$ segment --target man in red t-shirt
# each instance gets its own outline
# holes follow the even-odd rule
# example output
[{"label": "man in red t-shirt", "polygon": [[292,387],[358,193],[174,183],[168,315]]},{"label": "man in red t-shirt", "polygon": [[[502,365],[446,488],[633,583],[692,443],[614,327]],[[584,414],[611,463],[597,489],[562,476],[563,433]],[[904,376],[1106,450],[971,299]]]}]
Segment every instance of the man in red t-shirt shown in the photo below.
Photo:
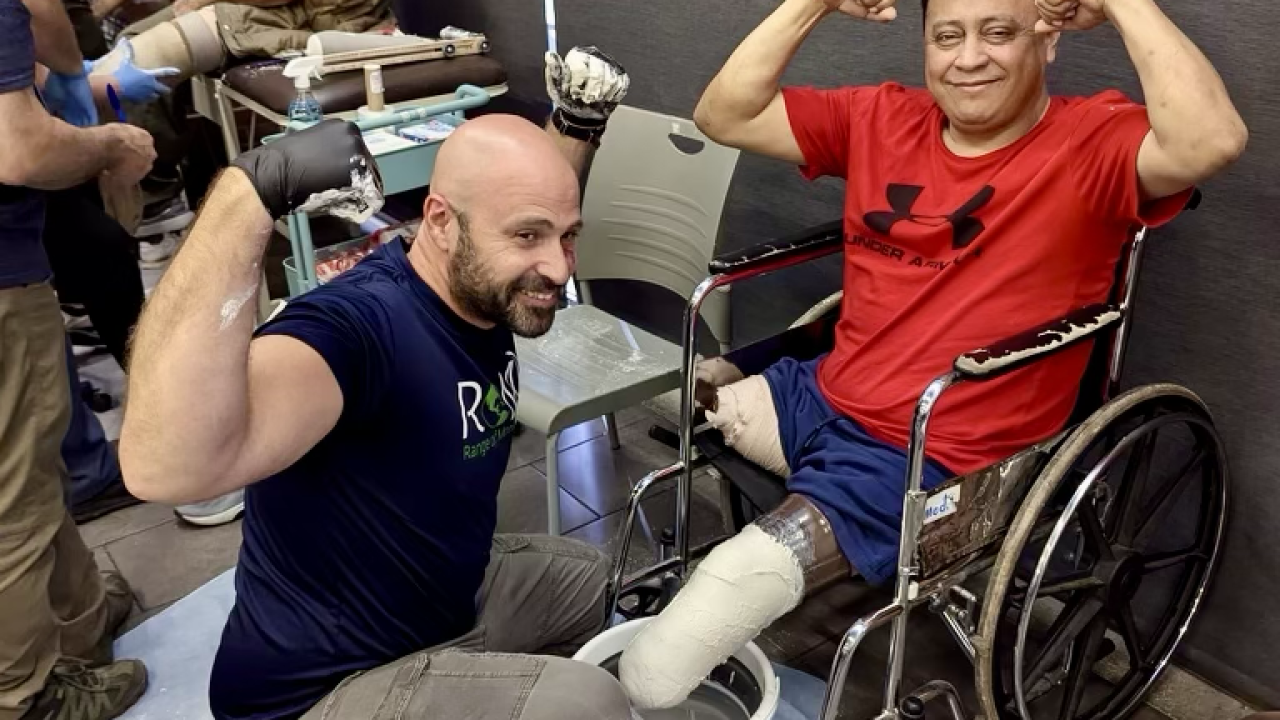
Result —
[{"label": "man in red t-shirt", "polygon": [[[895,0],[786,0],[744,40],[706,90],[695,112],[696,123],[713,141],[801,165],[805,177],[832,176],[846,179],[844,294],[834,350],[807,364],[785,359],[761,375],[720,387],[708,409],[711,419],[741,453],[787,476],[791,507],[820,528],[825,520],[851,569],[876,584],[894,576],[912,411],[929,381],[950,369],[955,357],[1108,298],[1122,246],[1137,225],[1160,225],[1179,213],[1194,186],[1221,170],[1242,152],[1248,134],[1213,66],[1150,0],[924,0],[925,89],[894,84],[828,89],[779,86],[779,78],[809,31],[835,12],[882,23],[896,19]],[[995,463],[1061,430],[1071,412],[1090,348],[1084,343],[990,382],[956,385],[936,404],[929,428],[925,488]],[[1150,108],[1135,104],[1115,90],[1080,98],[1050,97],[1045,80],[1061,31],[1088,29],[1109,21],[1125,40]],[[708,669],[684,661],[707,657],[700,632],[682,641],[678,615],[708,611],[709,598],[678,598],[662,625],[642,637],[623,666],[624,685],[644,704],[668,704],[656,676],[682,681]],[[760,618],[766,625],[801,599],[794,593],[775,592],[769,601],[779,606]],[[802,548],[795,559],[804,569],[824,559]],[[661,667],[640,667],[661,638]],[[736,538],[716,549],[723,560],[735,552]],[[685,594],[700,592],[696,573]],[[719,581],[735,583],[716,563]]]}]

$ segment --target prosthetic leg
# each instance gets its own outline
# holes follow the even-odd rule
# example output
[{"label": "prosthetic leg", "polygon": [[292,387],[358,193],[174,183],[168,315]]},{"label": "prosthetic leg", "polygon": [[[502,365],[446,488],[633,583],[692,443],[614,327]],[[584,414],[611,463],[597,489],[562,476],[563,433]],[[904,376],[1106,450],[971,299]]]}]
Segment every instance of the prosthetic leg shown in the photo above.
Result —
[{"label": "prosthetic leg", "polygon": [[807,596],[849,576],[851,567],[840,551],[828,520],[812,503],[798,495],[789,495],[782,505],[712,551],[692,575],[687,585],[655,620],[639,633],[620,659],[619,677],[629,697],[638,708],[670,708],[682,703],[710,672],[779,618],[794,609]]},{"label": "prosthetic leg", "polygon": [[[131,39],[134,65],[143,69],[173,67],[179,70],[179,75],[167,79],[170,84],[178,84],[197,74],[210,72],[222,66],[227,57],[227,51],[218,31],[214,6],[208,6],[196,12],[180,16],[171,21],[161,23]],[[124,46],[118,46],[97,64],[93,74],[113,73],[124,57]]]}]

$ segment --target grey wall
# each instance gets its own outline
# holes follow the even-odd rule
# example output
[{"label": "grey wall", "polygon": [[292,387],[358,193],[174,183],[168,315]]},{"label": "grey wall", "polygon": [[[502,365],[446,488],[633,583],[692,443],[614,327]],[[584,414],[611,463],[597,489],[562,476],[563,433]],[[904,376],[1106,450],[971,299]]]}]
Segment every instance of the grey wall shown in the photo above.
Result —
[{"label": "grey wall", "polygon": [[[1204,206],[1157,233],[1148,252],[1126,382],[1176,381],[1200,393],[1212,408],[1229,448],[1233,474],[1229,539],[1215,588],[1186,646],[1183,663],[1206,678],[1259,703],[1280,707],[1280,566],[1280,505],[1274,488],[1280,475],[1280,359],[1280,315],[1275,298],[1280,286],[1280,190],[1273,168],[1280,166],[1280,103],[1275,94],[1275,0],[1234,0],[1227,4],[1188,0],[1161,0],[1161,5],[1217,65],[1253,133],[1247,156],[1225,175],[1206,185]],[[592,43],[616,56],[633,76],[630,104],[688,117],[705,85],[740,40],[777,4],[776,0],[556,0],[561,49]],[[839,18],[825,24],[803,49],[785,80],[820,85],[874,83],[888,79],[921,84],[919,6],[904,0],[900,21],[884,28]],[[744,155],[728,202],[726,248],[739,247],[839,216],[842,185],[832,182],[804,183],[790,166]],[[838,287],[839,267],[829,262],[757,281],[734,291],[735,328],[739,343],[775,332],[815,301]],[[1090,93],[1112,85],[1142,99],[1136,77],[1114,30],[1104,28],[1065,37],[1051,80],[1055,93]],[[673,325],[678,323],[678,303],[654,304]]]}]

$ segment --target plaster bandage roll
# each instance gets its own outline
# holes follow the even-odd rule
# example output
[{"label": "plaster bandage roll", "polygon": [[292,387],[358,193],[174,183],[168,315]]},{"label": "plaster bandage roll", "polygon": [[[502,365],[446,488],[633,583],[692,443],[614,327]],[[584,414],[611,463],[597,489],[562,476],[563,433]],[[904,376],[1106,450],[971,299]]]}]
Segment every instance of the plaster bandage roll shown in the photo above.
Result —
[{"label": "plaster bandage roll", "polygon": [[768,382],[763,376],[755,375],[718,389],[716,410],[707,410],[707,420],[724,435],[726,444],[750,461],[784,478],[789,476],[789,468],[781,443],[777,416]]},{"label": "plaster bandage roll", "polygon": [[753,524],[736,536],[717,547],[698,567],[685,587],[658,617],[640,632],[620,658],[619,677],[633,704],[641,709],[676,707],[715,669],[777,619],[796,607],[804,597],[804,572],[793,551]]}]

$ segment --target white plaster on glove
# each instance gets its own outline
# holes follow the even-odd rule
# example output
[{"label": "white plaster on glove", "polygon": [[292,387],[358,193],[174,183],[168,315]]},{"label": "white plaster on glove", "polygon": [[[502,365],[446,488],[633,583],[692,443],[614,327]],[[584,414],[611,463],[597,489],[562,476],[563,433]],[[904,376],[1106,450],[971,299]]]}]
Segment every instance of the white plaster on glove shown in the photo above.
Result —
[{"label": "white plaster on glove", "polygon": [[715,411],[708,409],[707,420],[724,435],[726,444],[748,460],[784,478],[789,476],[789,467],[782,447],[777,416],[768,382],[763,376],[755,375],[717,390],[717,406]]},{"label": "white plaster on glove", "polygon": [[683,702],[708,674],[758,635],[765,628],[798,605],[804,596],[804,573],[794,553],[758,527],[751,524],[738,535],[717,547],[698,567],[688,583],[667,608],[635,637],[620,659],[619,674],[622,685],[635,706],[642,708],[671,708]]},{"label": "white plaster on glove", "polygon": [[574,117],[590,121],[606,120],[625,96],[629,88],[629,77],[623,67],[610,57],[593,46],[572,48],[563,59],[554,52],[546,52],[544,74],[549,96],[555,105]]}]

